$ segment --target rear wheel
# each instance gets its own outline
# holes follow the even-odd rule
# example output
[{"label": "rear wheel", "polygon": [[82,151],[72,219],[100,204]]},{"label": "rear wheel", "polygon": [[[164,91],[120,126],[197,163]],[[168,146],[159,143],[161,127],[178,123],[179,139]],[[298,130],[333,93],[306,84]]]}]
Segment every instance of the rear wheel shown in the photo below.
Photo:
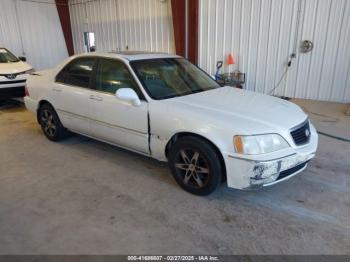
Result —
[{"label": "rear wheel", "polygon": [[194,137],[189,137],[187,138],[182,138],[175,142],[171,149],[169,156],[169,164],[173,175],[178,184],[186,191],[198,195],[208,195],[215,191],[222,179],[222,169],[220,160],[215,149],[207,142],[205,140]]},{"label": "rear wheel", "polygon": [[59,118],[56,112],[51,105],[47,104],[45,104],[40,107],[39,112],[39,120],[42,130],[48,139],[52,141],[57,141],[61,140],[67,136],[68,132],[63,126],[59,119]]}]

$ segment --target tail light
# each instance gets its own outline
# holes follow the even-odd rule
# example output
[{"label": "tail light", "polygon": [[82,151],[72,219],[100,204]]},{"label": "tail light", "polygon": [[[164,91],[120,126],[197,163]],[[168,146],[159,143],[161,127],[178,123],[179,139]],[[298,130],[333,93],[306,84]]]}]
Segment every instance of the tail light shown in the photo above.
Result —
[{"label": "tail light", "polygon": [[28,97],[30,96],[27,86],[25,86],[25,96]]}]

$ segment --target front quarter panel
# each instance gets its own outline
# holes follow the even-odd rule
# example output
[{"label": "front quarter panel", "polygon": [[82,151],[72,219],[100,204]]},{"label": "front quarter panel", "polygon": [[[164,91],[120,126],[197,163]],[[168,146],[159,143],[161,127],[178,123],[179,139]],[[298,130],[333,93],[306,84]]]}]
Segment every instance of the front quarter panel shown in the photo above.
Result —
[{"label": "front quarter panel", "polygon": [[151,142],[152,157],[162,161],[167,161],[167,158],[165,154],[166,146],[167,144],[173,136],[179,133],[192,133],[204,137],[215,145],[220,151],[233,150],[233,146],[230,150],[228,145],[232,145],[232,134],[228,128],[215,123],[219,122],[214,117],[220,117],[209,114],[203,114],[200,109],[193,108],[189,108],[185,105],[181,106],[182,107],[174,106],[169,100],[155,101],[154,100],[149,103],[150,120]]}]

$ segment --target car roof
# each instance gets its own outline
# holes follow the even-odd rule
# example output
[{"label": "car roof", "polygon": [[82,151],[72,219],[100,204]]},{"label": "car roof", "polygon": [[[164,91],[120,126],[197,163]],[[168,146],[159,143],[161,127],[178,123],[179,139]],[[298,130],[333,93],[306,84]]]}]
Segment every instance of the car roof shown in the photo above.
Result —
[{"label": "car roof", "polygon": [[169,58],[181,58],[181,56],[175,55],[174,54],[160,53],[141,51],[125,51],[121,52],[111,52],[107,53],[101,52],[94,52],[77,55],[77,57],[92,56],[104,57],[109,58],[118,58],[125,59],[129,61],[144,60],[152,59]]}]

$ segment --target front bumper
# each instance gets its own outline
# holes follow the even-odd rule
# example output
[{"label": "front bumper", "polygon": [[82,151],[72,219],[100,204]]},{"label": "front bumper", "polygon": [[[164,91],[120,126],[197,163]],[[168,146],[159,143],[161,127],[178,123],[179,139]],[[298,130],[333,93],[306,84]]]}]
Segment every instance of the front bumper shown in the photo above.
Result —
[{"label": "front bumper", "polygon": [[275,154],[273,158],[266,157],[266,159],[261,159],[257,160],[252,158],[246,158],[231,154],[226,154],[224,158],[226,166],[227,180],[228,187],[239,189],[256,189],[273,185],[289,179],[305,170],[310,160],[314,159],[318,144],[318,136],[316,131],[313,126],[311,129],[311,138],[309,144],[299,147],[291,147],[281,155],[277,156]]},{"label": "front bumper", "polygon": [[22,74],[17,77],[16,78],[11,80],[3,76],[0,76],[0,99],[18,98],[23,97],[24,97],[25,93],[25,87],[27,75],[26,74]]},{"label": "front bumper", "polygon": [[0,88],[0,99],[21,98],[25,96],[25,87],[23,86],[14,86],[16,87],[4,88]]}]

